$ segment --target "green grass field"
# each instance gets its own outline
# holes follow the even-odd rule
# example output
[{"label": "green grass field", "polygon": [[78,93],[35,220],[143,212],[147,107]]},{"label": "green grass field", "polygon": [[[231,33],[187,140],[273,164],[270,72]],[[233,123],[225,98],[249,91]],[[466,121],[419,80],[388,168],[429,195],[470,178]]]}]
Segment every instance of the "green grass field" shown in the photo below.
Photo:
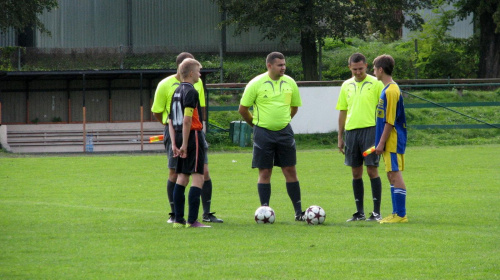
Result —
[{"label": "green grass field", "polygon": [[[274,225],[257,225],[253,220],[253,214],[259,203],[256,187],[257,171],[250,168],[251,153],[212,153],[209,158],[214,187],[212,208],[224,222],[209,229],[174,229],[167,223],[166,180],[166,157],[161,155],[15,156],[0,154],[0,279],[500,279],[500,273],[500,171],[500,144],[478,146],[410,147],[407,152],[404,176],[408,189],[408,224],[382,225],[368,222],[346,223],[346,219],[355,212],[349,168],[343,165],[343,156],[332,150],[302,150],[298,152],[298,173],[302,188],[303,207],[317,203],[327,211],[327,219],[323,226],[310,226],[294,221],[292,206],[287,196],[281,171],[274,170],[271,205],[278,215]],[[382,175],[383,192],[382,211],[384,216],[391,212],[388,180]],[[371,211],[369,182],[365,180],[365,211]]]}]

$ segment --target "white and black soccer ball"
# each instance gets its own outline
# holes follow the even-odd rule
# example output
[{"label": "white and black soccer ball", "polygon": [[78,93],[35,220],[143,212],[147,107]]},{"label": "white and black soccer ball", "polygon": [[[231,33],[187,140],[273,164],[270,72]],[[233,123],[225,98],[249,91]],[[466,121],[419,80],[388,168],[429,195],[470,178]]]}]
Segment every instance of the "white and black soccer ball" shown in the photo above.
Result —
[{"label": "white and black soccer ball", "polygon": [[275,213],[273,209],[271,207],[267,206],[260,206],[255,212],[255,221],[259,224],[270,224],[274,223],[275,219]]},{"label": "white and black soccer ball", "polygon": [[324,223],[326,216],[326,214],[323,208],[319,206],[315,205],[312,205],[314,206],[310,206],[305,212],[305,214],[306,222],[310,225],[316,225]]}]

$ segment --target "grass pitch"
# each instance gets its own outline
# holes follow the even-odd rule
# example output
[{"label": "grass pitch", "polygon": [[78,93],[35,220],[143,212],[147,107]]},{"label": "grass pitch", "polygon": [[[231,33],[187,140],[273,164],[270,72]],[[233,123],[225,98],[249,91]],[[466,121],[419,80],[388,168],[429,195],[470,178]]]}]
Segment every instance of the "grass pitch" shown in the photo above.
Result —
[{"label": "grass pitch", "polygon": [[[483,146],[409,147],[406,157],[406,170],[403,174],[408,188],[407,208],[410,222],[406,224],[382,225],[367,222],[345,223],[346,219],[355,212],[349,168],[343,165],[343,157],[333,149],[299,151],[297,168],[302,190],[303,208],[315,204],[322,206],[327,212],[326,223],[320,226],[310,226],[293,221],[293,209],[286,192],[283,177],[279,169],[275,169],[272,181],[271,205],[276,212],[277,220],[273,225],[257,225],[253,220],[253,214],[259,203],[256,187],[257,171],[250,168],[251,153],[210,153],[210,167],[214,188],[212,208],[224,222],[209,229],[174,229],[166,223],[168,210],[166,199],[166,159],[164,155],[110,155],[30,157],[0,157],[0,278],[7,279],[407,279],[500,279],[500,250],[499,209],[500,159],[497,155],[500,145]],[[388,215],[391,210],[389,185],[381,167],[383,187],[382,215]],[[365,176],[365,212],[371,211],[369,180]]]}]

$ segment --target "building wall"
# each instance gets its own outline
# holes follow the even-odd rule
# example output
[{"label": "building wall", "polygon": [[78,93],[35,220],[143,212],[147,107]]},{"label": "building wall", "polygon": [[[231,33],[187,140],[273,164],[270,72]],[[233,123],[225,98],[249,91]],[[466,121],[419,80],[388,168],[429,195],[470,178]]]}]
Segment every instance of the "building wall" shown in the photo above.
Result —
[{"label": "building wall", "polygon": [[[36,32],[36,46],[43,49],[60,48],[70,48],[74,49],[89,48],[118,48],[122,46],[136,53],[157,51],[168,52],[179,52],[183,51],[219,53],[221,42],[221,31],[218,26],[221,18],[217,5],[211,1],[203,0],[176,1],[152,0],[58,0],[59,7],[42,15],[41,20],[51,32],[52,36]],[[270,51],[284,48],[290,51],[300,51],[300,46],[297,40],[286,47],[280,46],[279,41],[261,40],[263,36],[256,28],[238,37],[233,36],[234,28],[228,27],[226,35],[226,51],[231,52],[243,52]]]},{"label": "building wall", "polygon": [[[83,84],[82,80],[67,81],[63,80],[35,80],[28,83],[24,81],[9,81],[0,83],[0,99],[2,107],[2,123],[24,123],[37,122],[42,123],[53,122],[56,118],[63,122],[83,122]],[[111,81],[95,79],[86,81],[85,99],[86,115],[86,122],[109,122],[140,121],[140,113],[141,97],[143,108],[143,120],[148,121],[152,119],[150,110],[152,98],[159,79],[151,79],[152,89],[148,87],[149,80],[143,80],[143,89],[141,94],[139,79],[119,79]]]},{"label": "building wall", "polygon": [[15,46],[17,45],[16,34],[16,32],[11,28],[10,28],[4,33],[0,32],[0,47],[4,47]]},{"label": "building wall", "polygon": [[[466,19],[460,21],[456,20],[455,21],[454,25],[450,27],[449,33],[452,37],[459,38],[467,38],[471,37],[474,33],[473,15],[469,15]],[[427,9],[419,11],[423,18],[426,22],[433,18],[434,18],[438,15],[430,9]],[[403,27],[403,39],[408,39],[411,32],[408,28]],[[446,11],[455,9],[452,5],[447,5],[442,8]]]}]

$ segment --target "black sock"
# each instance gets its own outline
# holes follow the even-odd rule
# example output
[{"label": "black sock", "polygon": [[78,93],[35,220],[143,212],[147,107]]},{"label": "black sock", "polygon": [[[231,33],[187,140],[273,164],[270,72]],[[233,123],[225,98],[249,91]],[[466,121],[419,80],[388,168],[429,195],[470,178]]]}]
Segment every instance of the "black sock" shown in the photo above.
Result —
[{"label": "black sock", "polygon": [[206,180],[208,181],[204,181],[204,182],[201,194],[201,199],[203,207],[203,213],[206,214],[210,213],[211,204],[212,190],[212,181],[210,180]]},{"label": "black sock", "polygon": [[169,204],[171,209],[171,213],[175,213],[174,204],[173,194],[175,185],[175,182],[171,182],[170,180],[167,180],[167,193]]},{"label": "black sock", "polygon": [[361,179],[353,179],[352,183],[355,201],[356,203],[357,212],[362,213],[364,213],[363,203],[364,191],[363,180]]},{"label": "black sock", "polygon": [[189,191],[188,198],[189,209],[188,218],[187,222],[191,224],[195,222],[197,220],[199,211],[200,201],[200,196],[202,191],[200,188],[193,186],[192,185]]},{"label": "black sock", "polygon": [[186,187],[178,184],[175,184],[175,186],[173,192],[173,197],[175,213],[175,218],[176,222],[182,222],[184,219],[185,196],[185,191]]},{"label": "black sock", "polygon": [[380,209],[382,193],[382,185],[380,177],[378,177],[376,178],[370,179],[371,182],[372,194],[374,206],[374,212],[380,214]]},{"label": "black sock", "polygon": [[258,191],[261,204],[261,206],[269,206],[271,194],[271,184],[264,184],[258,183]]},{"label": "black sock", "polygon": [[287,182],[286,185],[287,191],[289,196],[291,200],[292,201],[296,216],[301,215],[302,211],[301,204],[301,198],[300,185],[298,181],[296,182]]}]

